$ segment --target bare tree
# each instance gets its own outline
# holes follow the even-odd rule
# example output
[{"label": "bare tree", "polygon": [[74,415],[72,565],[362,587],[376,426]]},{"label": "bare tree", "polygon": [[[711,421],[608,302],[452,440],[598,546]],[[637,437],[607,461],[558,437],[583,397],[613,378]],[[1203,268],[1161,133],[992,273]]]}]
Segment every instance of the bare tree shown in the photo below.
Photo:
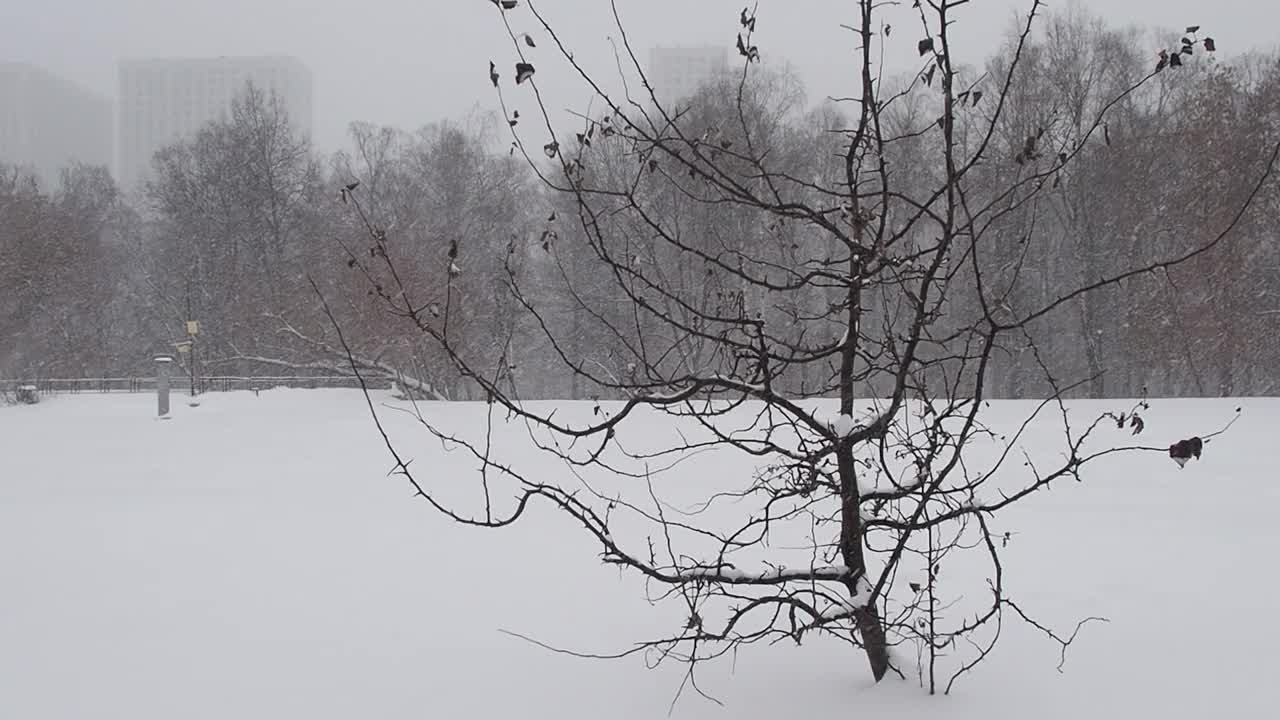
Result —
[{"label": "bare tree", "polygon": [[[743,60],[728,119],[658,102],[616,7],[619,67],[643,92],[616,94],[575,58],[570,40],[530,3],[494,2],[513,58],[489,69],[512,128],[513,145],[559,203],[559,222],[571,221],[593,283],[607,283],[621,310],[580,314],[625,372],[588,362],[517,272],[507,272],[507,289],[536,324],[561,366],[602,395],[626,399],[576,419],[522,403],[518,384],[491,371],[496,358],[472,355],[452,328],[450,312],[429,313],[424,288],[406,281],[384,229],[368,221],[368,249],[350,254],[356,271],[404,326],[430,341],[511,420],[529,427],[533,443],[566,464],[568,483],[507,459],[492,444],[422,418],[427,431],[467,449],[476,458],[484,491],[478,504],[457,503],[445,486],[418,476],[390,439],[398,470],[428,503],[458,523],[498,528],[520,520],[533,502],[547,502],[579,523],[604,560],[663,588],[654,597],[683,605],[687,620],[665,637],[645,640],[629,651],[686,663],[692,688],[698,664],[756,642],[829,634],[863,649],[874,678],[911,671],[897,645],[917,648],[920,678],[930,691],[946,690],[990,653],[1005,619],[1025,619],[1065,649],[1074,638],[1036,622],[1008,593],[1000,554],[1011,532],[1000,524],[1005,510],[1055,482],[1080,479],[1096,459],[1124,452],[1170,453],[1181,462],[1200,452],[1210,433],[1171,448],[1135,445],[1104,434],[1141,432],[1146,403],[1093,417],[1080,427],[1062,398],[1089,377],[1063,378],[1050,371],[1028,329],[1125,280],[1167,270],[1228,247],[1240,220],[1267,183],[1280,148],[1272,137],[1248,189],[1212,232],[1163,246],[1154,259],[1094,267],[1037,301],[1011,301],[1021,269],[1005,228],[1038,203],[1088,154],[1105,153],[1106,118],[1128,98],[1198,62],[1214,42],[1188,27],[1186,43],[1164,49],[1138,77],[1117,79],[1103,98],[1075,104],[1070,134],[1029,126],[1011,133],[1006,116],[1020,87],[1041,3],[1033,1],[999,74],[974,75],[953,63],[952,46],[967,0],[925,0],[911,9],[912,31],[896,15],[892,37],[914,34],[927,101],[899,114],[910,92],[887,92],[876,61],[891,32],[885,3],[860,0],[852,29],[859,58],[845,124],[820,135],[838,140],[838,151],[797,163],[786,155],[787,135],[761,123],[758,66],[768,53],[755,45],[757,16],[747,8],[738,19],[736,46]],[[996,356],[1014,345],[1028,348],[1050,392],[1020,426],[990,429],[983,414]],[[600,109],[579,132],[561,133],[536,80],[551,67],[578,77]],[[710,484],[683,476],[680,512],[659,494],[662,478],[696,455],[749,457],[755,473]],[[1060,444],[1046,460],[1023,448],[1028,426],[1047,415],[1061,418]],[[656,447],[636,430],[656,414],[669,414],[676,429]],[[985,560],[987,570],[942,575],[962,553]],[[707,287],[726,291],[725,302],[707,302]],[[443,300],[457,298],[455,281],[446,280]],[[672,275],[676,269],[698,273],[697,283]],[[584,275],[565,272],[571,286]]]},{"label": "bare tree", "polygon": [[154,242],[145,257],[145,276],[171,339],[185,339],[185,320],[201,319],[200,345],[209,357],[238,355],[241,348],[254,348],[258,354],[269,354],[277,341],[273,317],[315,307],[305,280],[305,270],[325,216],[316,211],[324,186],[320,163],[277,97],[249,84],[233,101],[227,119],[209,124],[193,137],[161,150],[155,158],[156,177],[147,187]]},{"label": "bare tree", "polygon": [[[1191,47],[1192,35],[1116,30],[1073,5],[1067,11],[1047,16],[1043,29],[1025,48],[1018,84],[997,134],[1012,156],[1030,134],[1039,134],[1046,144],[1078,148],[1090,131],[1100,136],[1055,177],[1049,191],[992,229],[1004,238],[991,266],[1012,271],[991,273],[990,281],[1010,284],[1009,302],[1016,308],[1047,301],[1062,289],[1100,275],[1106,268],[1142,265],[1180,247],[1182,238],[1213,233],[1229,221],[1251,189],[1266,159],[1255,151],[1268,134],[1257,118],[1240,112],[1258,93],[1242,86],[1232,65],[1215,61],[1188,63],[1124,94],[1151,69],[1144,48],[1159,44],[1145,38],[1163,39],[1169,46]],[[1057,374],[1086,373],[1091,381],[1079,391],[1094,397],[1137,396],[1145,387],[1158,394],[1217,394],[1235,386],[1226,367],[1251,323],[1244,305],[1267,285],[1250,277],[1247,257],[1262,238],[1253,230],[1264,204],[1254,203],[1229,247],[1175,269],[1132,278],[1078,297],[1067,315],[1028,328]],[[1047,386],[1024,386],[1038,375],[1034,354],[1025,342],[1011,358],[998,358],[997,384],[1005,394],[1044,393]],[[1217,297],[1216,312],[1200,317],[1186,310],[1203,305],[1206,297]],[[988,68],[997,77],[1008,71],[1007,58],[997,57]],[[1110,103],[1099,134],[1092,126],[1093,118]],[[1167,352],[1170,334],[1184,338],[1175,352]],[[1061,333],[1064,321],[1075,325],[1079,332]]]},{"label": "bare tree", "polygon": [[[455,352],[466,355],[475,366],[491,366],[505,375],[518,375],[523,369],[513,361],[493,362],[520,334],[513,300],[503,285],[504,267],[520,273],[522,264],[511,249],[524,246],[531,231],[528,207],[534,188],[522,161],[492,152],[498,117],[476,113],[464,122],[439,122],[412,133],[360,125],[352,126],[356,152],[335,157],[334,175],[343,187],[334,206],[340,209],[358,187],[362,216],[341,215],[342,262],[317,263],[310,269],[314,280],[345,302],[337,311],[349,329],[347,341],[368,367],[396,368],[395,374],[435,398],[468,399],[484,391],[455,370],[453,361],[432,342],[394,333],[396,316],[386,312],[378,293],[365,291],[364,282],[372,278],[346,271],[359,267],[357,256],[370,257],[366,249],[351,246],[348,239],[361,236],[364,220],[376,220],[382,241],[378,248],[397,269],[398,282],[415,289],[416,308],[428,316],[448,319]],[[328,326],[313,322],[307,337],[320,338]],[[379,279],[374,287],[391,287]],[[386,343],[389,336],[404,342]]]},{"label": "bare tree", "polygon": [[135,336],[124,301],[126,296],[127,236],[132,232],[128,213],[106,168],[76,165],[63,169],[60,184],[54,189],[40,188],[34,177],[0,165],[0,315],[0,336],[6,339],[0,354],[0,376],[50,377],[101,374],[128,362],[129,340]]}]

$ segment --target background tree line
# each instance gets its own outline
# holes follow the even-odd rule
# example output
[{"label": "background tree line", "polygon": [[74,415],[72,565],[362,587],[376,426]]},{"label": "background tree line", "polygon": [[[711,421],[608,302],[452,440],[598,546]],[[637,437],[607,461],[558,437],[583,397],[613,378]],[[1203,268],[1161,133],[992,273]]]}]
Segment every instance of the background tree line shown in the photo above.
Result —
[{"label": "background tree line", "polygon": [[[51,191],[17,168],[0,167],[0,378],[146,375],[153,355],[185,339],[183,320],[199,318],[201,369],[218,374],[348,371],[350,359],[332,334],[336,319],[358,364],[373,373],[396,374],[430,398],[476,399],[476,385],[375,295],[353,258],[391,252],[416,305],[448,320],[457,351],[531,397],[607,397],[590,379],[635,374],[638,346],[673,367],[698,368],[706,359],[696,331],[675,334],[636,311],[636,298],[667,315],[752,314],[814,334],[811,321],[840,298],[813,282],[804,293],[771,294],[737,286],[716,267],[717,257],[750,257],[757,271],[779,283],[800,270],[819,274],[836,249],[803,223],[767,228],[748,210],[702,201],[696,182],[667,177],[638,189],[679,233],[684,252],[663,251],[634,212],[600,215],[627,243],[604,250],[647,268],[659,281],[618,296],[616,282],[593,282],[590,240],[567,216],[578,211],[572,198],[544,190],[505,134],[518,117],[480,114],[408,131],[359,123],[350,126],[350,149],[325,158],[294,131],[275,99],[248,87],[225,119],[155,156],[153,180],[136,196],[124,197],[104,168],[70,167]],[[1074,160],[1033,203],[1016,202],[987,230],[1001,239],[987,257],[975,258],[1008,313],[1043,304],[1112,266],[1139,264],[1223,230],[1261,169],[1255,149],[1280,129],[1280,55],[1191,60],[1118,100],[1100,134],[1086,126],[1106,102],[1154,70],[1159,58],[1149,49],[1177,45],[1181,36],[1110,26],[1076,8],[1048,17],[1017,70],[1023,76],[997,126],[996,147],[1015,162],[979,166],[992,188],[1017,184],[1024,161],[1069,152]],[[1157,272],[1062,304],[996,355],[994,397],[1045,396],[1045,374],[1089,396],[1273,394],[1280,391],[1280,249],[1280,189],[1272,182],[1238,222],[1235,241],[1168,272]],[[854,107],[837,99],[808,105],[799,80],[774,67],[749,79],[722,77],[670,112],[650,114],[661,130],[693,136],[722,162],[749,144],[798,181],[812,179],[813,205],[841,165],[835,156]],[[607,119],[554,141],[567,148],[590,142],[598,187],[665,170],[643,151],[609,131]],[[905,96],[887,116],[886,135],[941,115],[927,77],[886,78]],[[937,133],[897,142],[886,171],[923,192],[938,180],[920,175],[940,150]],[[798,396],[824,393],[830,369],[811,364],[774,381]],[[939,327],[966,327],[981,311],[975,299],[956,295],[946,302]],[[1007,51],[959,74],[970,82],[1006,74]],[[902,309],[887,301],[872,308],[876,334],[893,334]],[[536,306],[553,334],[513,310],[521,303]],[[979,143],[977,120],[955,131],[956,143]],[[994,110],[976,91],[965,98],[977,119]],[[839,342],[835,328],[831,337],[792,337],[797,347]],[[369,243],[363,218],[384,233],[384,242]],[[559,356],[583,371],[566,376],[552,360]]]}]

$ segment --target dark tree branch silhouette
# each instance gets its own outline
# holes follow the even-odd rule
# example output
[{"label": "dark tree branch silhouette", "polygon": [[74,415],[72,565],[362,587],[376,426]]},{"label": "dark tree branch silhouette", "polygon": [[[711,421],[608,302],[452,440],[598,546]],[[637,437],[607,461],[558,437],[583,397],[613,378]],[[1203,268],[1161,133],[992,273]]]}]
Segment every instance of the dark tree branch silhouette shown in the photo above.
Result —
[{"label": "dark tree branch silhouette", "polygon": [[[489,442],[418,416],[427,433],[474,456],[483,483],[482,504],[457,503],[418,476],[384,429],[396,471],[433,507],[455,522],[494,529],[516,523],[536,501],[549,503],[579,524],[604,561],[646,579],[655,602],[678,603],[687,618],[681,627],[619,654],[687,663],[686,685],[697,690],[696,667],[752,644],[827,635],[861,648],[875,680],[909,671],[897,645],[915,647],[919,676],[930,692],[948,689],[989,655],[1007,618],[1029,622],[1065,651],[1091,617],[1064,635],[1035,620],[1009,596],[1001,555],[1014,533],[1000,525],[1004,510],[1061,480],[1081,481],[1094,461],[1122,453],[1166,453],[1167,447],[1124,444],[1107,433],[1139,434],[1148,401],[1080,423],[1064,398],[1091,378],[1065,382],[1052,371],[1029,327],[1086,295],[1202,256],[1231,241],[1238,223],[1270,180],[1280,143],[1269,146],[1265,166],[1221,230],[1158,257],[1112,268],[1042,302],[1013,308],[1009,294],[1024,266],[1004,243],[1085,155],[1106,152],[1107,119],[1126,97],[1200,59],[1213,41],[1192,38],[1081,117],[1071,138],[1034,128],[1010,136],[1006,115],[1021,84],[1042,3],[1032,1],[1000,74],[972,77],[954,61],[952,48],[968,0],[918,2],[920,72],[903,91],[889,90],[880,71],[884,2],[860,0],[853,29],[860,61],[849,103],[854,113],[805,136],[788,129],[757,35],[754,9],[741,13],[736,40],[742,71],[674,104],[660,103],[614,3],[619,72],[638,78],[642,93],[612,92],[533,3],[494,3],[511,48],[511,63],[490,63],[490,75],[511,128],[512,148],[547,187],[549,208],[541,230],[511,242],[499,274],[552,360],[601,398],[586,417],[525,402],[508,368],[519,354],[508,334],[501,349],[477,355],[454,328],[461,301],[458,272],[443,272],[440,287],[420,288],[402,273],[393,236],[364,207],[359,187],[344,195],[364,220],[366,247],[348,246],[347,262],[403,326],[432,343],[489,402],[489,434],[497,422],[526,427],[532,443],[560,463],[558,469],[507,460]],[[1024,348],[1053,391],[1012,428],[997,428],[985,419],[994,358]],[[603,110],[583,118],[583,129],[562,134],[537,83],[553,67],[577,77]],[[746,458],[755,468],[750,477],[694,478],[686,468],[704,455]],[[1057,454],[1035,459],[1023,444],[1033,423],[1060,422]],[[343,340],[341,321],[325,306],[356,374],[368,367]],[[684,510],[658,492],[679,472]],[[547,272],[532,277],[515,269],[526,256],[542,257]],[[670,437],[645,437],[657,416],[669,416]],[[963,556],[982,560],[986,568],[943,573]],[[466,242],[442,261],[449,270],[466,261]],[[572,307],[571,323],[553,307]]]}]

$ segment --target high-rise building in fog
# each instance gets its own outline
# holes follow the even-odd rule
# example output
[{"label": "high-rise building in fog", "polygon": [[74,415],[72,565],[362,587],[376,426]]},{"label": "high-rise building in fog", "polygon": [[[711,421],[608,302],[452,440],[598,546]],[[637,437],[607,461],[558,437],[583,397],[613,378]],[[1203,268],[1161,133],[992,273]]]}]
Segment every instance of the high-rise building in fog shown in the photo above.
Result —
[{"label": "high-rise building in fog", "polygon": [[0,161],[35,171],[44,187],[51,188],[57,183],[61,170],[74,162],[110,167],[112,155],[112,106],[110,100],[90,92],[63,78],[35,66],[15,63],[0,63]]},{"label": "high-rise building in fog", "polygon": [[697,47],[663,47],[653,48],[650,54],[649,79],[659,100],[665,104],[686,99],[704,85],[728,71],[729,65],[729,52],[726,46],[701,46]]},{"label": "high-rise building in fog", "polygon": [[268,56],[134,60],[121,62],[119,73],[119,107],[117,143],[117,176],[123,187],[133,189],[149,177],[154,154],[165,146],[190,138],[208,123],[225,118],[235,97],[243,93],[250,83],[265,92],[279,96],[294,126],[309,138],[313,121],[313,82],[310,70],[298,60],[290,57]]}]

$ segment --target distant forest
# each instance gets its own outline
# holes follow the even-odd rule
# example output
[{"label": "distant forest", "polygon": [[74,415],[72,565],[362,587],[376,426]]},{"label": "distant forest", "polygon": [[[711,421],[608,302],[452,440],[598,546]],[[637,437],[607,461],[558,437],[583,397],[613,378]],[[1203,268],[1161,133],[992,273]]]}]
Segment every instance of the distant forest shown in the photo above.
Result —
[{"label": "distant forest", "polygon": [[[372,375],[401,376],[435,399],[480,399],[475,385],[372,290],[352,256],[371,253],[367,219],[429,311],[447,302],[456,352],[507,377],[524,399],[609,397],[582,376],[565,372],[560,359],[618,378],[630,372],[627,347],[648,331],[592,264],[574,199],[553,193],[509,140],[510,117],[480,113],[412,131],[354,123],[348,151],[322,157],[297,133],[275,99],[248,87],[225,120],[156,155],[152,180],[137,195],[125,195],[103,167],[68,167],[52,190],[19,168],[0,166],[0,380],[150,375],[153,357],[186,340],[186,319],[200,320],[197,348],[202,373],[225,375],[351,372],[351,362]],[[1280,392],[1280,182],[1255,188],[1266,160],[1258,151],[1280,132],[1280,55],[1197,56],[1126,95],[1122,91],[1153,71],[1157,49],[1179,40],[1156,31],[1113,27],[1079,12],[1047,18],[1026,53],[983,171],[994,185],[1006,185],[1029,163],[1065,147],[1079,153],[1036,202],[1013,209],[987,232],[994,240],[977,260],[1009,313],[1042,305],[1118,266],[1136,266],[1231,229],[1231,241],[1170,270],[1153,272],[1063,303],[1029,327],[1025,343],[1010,343],[994,356],[988,397],[1043,397],[1046,373],[1078,397],[1271,395]],[[799,80],[764,64],[743,93],[737,76],[711,83],[682,103],[675,123],[726,148],[745,142],[737,115],[743,106],[752,123],[751,143],[795,177],[831,178],[844,171],[838,150],[855,109],[834,99],[810,103]],[[655,206],[712,246],[726,237],[769,264],[834,251],[809,227],[764,227],[739,207],[701,203],[674,191]],[[709,301],[782,324],[804,308],[778,308],[768,293],[717,283],[708,269],[654,247],[639,226],[632,237],[634,261],[660,268],[665,283],[704,290]],[[941,113],[931,75],[884,79],[901,87],[885,133],[907,132]],[[884,160],[900,182],[934,185],[938,136],[920,133]],[[983,82],[1007,73],[1008,45],[978,67],[965,69],[974,120],[955,128],[959,143],[973,143],[984,112]],[[558,137],[564,147],[593,142],[589,172],[603,176],[637,167],[633,148],[615,137]],[[949,297],[939,326],[971,322],[977,298]],[[816,366],[778,380],[788,393],[812,395]],[[834,301],[817,290],[794,301],[820,308]],[[1234,217],[1252,191],[1259,193],[1242,217]],[[878,311],[891,312],[895,298],[884,295]],[[955,258],[955,273],[964,273],[970,260]],[[526,303],[539,307],[538,319],[520,310]]]}]

